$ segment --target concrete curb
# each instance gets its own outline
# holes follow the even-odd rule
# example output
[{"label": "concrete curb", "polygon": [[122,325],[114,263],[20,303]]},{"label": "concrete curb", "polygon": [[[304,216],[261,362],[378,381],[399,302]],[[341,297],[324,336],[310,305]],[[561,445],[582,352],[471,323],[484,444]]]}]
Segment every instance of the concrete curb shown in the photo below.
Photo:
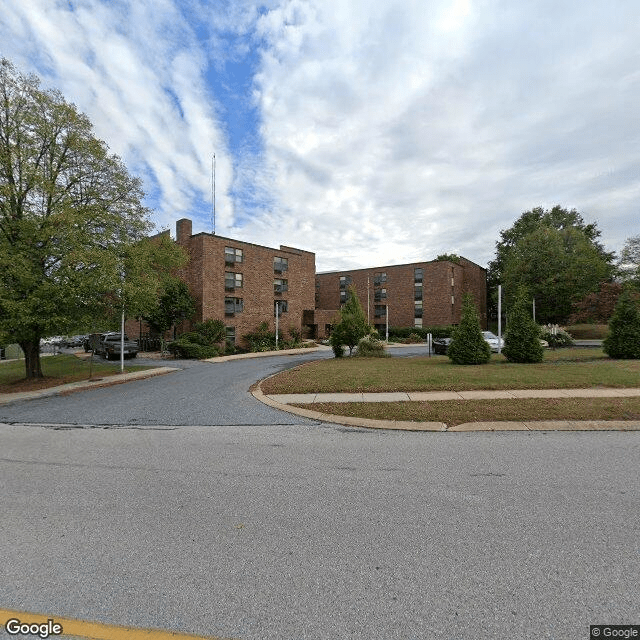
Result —
[{"label": "concrete curb", "polygon": [[0,394],[0,406],[19,401],[47,397],[95,388],[105,387],[148,378],[169,373],[180,370],[179,368],[167,367],[159,367],[150,369],[121,374],[117,374],[92,380],[81,381],[37,390],[7,394]]},{"label": "concrete curb", "polygon": [[330,349],[330,347],[320,346],[315,347],[303,348],[296,349],[261,352],[249,353],[226,356],[219,356],[212,358],[201,360],[204,362],[216,364],[236,360],[255,358],[259,358],[277,356],[297,355],[316,352]]},{"label": "concrete curb", "polygon": [[[442,432],[518,431],[640,431],[640,421],[567,421],[485,422],[466,423],[450,427],[441,422],[422,422],[377,420],[357,417],[328,414],[288,405],[275,399],[277,395],[265,395],[260,387],[262,380],[251,392],[256,399],[273,408],[313,420],[372,429]],[[287,398],[293,398],[296,403],[303,404],[297,398],[303,395],[312,395],[314,399],[306,402],[316,402],[315,398],[321,394],[281,394]],[[616,397],[634,395],[640,395],[640,390],[632,390],[639,392],[631,394],[617,394],[607,397]],[[347,396],[371,396],[377,394],[343,394]],[[587,397],[582,393],[572,396],[563,395],[558,397]],[[466,398],[459,394],[457,399],[462,401]],[[366,402],[371,400],[360,399],[359,402]],[[387,397],[392,394],[379,394]],[[439,397],[439,400],[452,399]],[[440,392],[434,392],[435,396]],[[576,390],[582,392],[587,390]],[[344,400],[350,402],[355,400]],[[507,396],[512,398],[517,396]]]},{"label": "concrete curb", "polygon": [[257,388],[251,391],[252,395],[261,402],[273,408],[314,420],[351,426],[363,427],[373,429],[387,429],[409,431],[447,431],[446,423],[438,422],[387,421],[355,417],[326,414],[280,403],[265,395],[258,384]]}]

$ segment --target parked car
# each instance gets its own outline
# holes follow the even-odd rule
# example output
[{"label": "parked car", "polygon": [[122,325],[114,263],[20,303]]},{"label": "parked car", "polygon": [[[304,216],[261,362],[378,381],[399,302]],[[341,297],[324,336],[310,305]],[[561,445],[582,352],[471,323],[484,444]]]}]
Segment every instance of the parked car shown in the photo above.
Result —
[{"label": "parked car", "polygon": [[107,360],[112,359],[120,358],[122,345],[124,348],[124,358],[135,358],[139,350],[137,342],[129,340],[126,333],[124,337],[124,344],[122,344],[121,335],[120,333],[105,333],[102,338],[99,349],[100,349],[99,353],[103,355]]},{"label": "parked car", "polygon": [[504,339],[500,338],[491,332],[489,331],[483,331],[482,333],[485,341],[489,343],[492,352],[496,352],[501,351],[504,347]]},{"label": "parked car", "polygon": [[[433,348],[435,354],[446,355],[448,347],[451,342],[452,338],[435,338],[433,341]],[[498,344],[499,340],[496,335],[489,331],[483,331],[482,333],[485,340],[490,346],[492,352],[498,352]],[[504,340],[500,338],[500,350],[504,349]]]}]

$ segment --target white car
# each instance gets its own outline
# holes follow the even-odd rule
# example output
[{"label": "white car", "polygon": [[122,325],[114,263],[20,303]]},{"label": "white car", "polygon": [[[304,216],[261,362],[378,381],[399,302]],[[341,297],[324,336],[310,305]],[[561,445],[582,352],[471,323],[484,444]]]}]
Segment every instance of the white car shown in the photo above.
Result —
[{"label": "white car", "polygon": [[501,351],[504,347],[504,340],[496,335],[489,331],[483,331],[482,333],[485,340],[490,346],[492,352],[498,352],[499,347]]}]

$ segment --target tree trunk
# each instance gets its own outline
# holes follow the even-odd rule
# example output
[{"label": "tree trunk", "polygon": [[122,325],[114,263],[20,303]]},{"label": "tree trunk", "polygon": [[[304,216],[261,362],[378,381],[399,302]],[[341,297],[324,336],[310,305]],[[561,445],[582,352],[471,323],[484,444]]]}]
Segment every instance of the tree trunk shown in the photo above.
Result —
[{"label": "tree trunk", "polygon": [[40,343],[39,339],[36,341],[25,341],[19,343],[25,355],[25,361],[26,379],[35,379],[43,377],[40,360]]}]

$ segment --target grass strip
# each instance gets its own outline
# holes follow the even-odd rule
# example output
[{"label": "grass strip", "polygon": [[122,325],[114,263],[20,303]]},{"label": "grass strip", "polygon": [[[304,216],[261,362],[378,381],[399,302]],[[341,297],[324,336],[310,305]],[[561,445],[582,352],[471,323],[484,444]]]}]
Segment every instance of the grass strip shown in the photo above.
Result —
[{"label": "grass strip", "polygon": [[346,358],[315,361],[297,366],[262,382],[261,387],[265,394],[293,393],[422,391],[454,391],[475,390],[576,388],[607,387],[619,388],[640,386],[640,360],[612,360],[599,349],[573,349],[546,350],[544,362],[537,364],[524,364],[510,363],[501,355],[494,354],[487,365],[453,365],[446,356],[394,358]]},{"label": "grass strip", "polygon": [[418,402],[346,403],[320,403],[291,405],[327,414],[383,420],[391,420],[425,422],[443,422],[449,426],[472,422],[566,420],[640,420],[640,398],[564,398],[560,399],[503,399],[497,400]]},{"label": "grass strip", "polygon": [[[0,363],[0,393],[12,393],[36,390],[89,379],[90,366],[88,359],[80,359],[73,355],[62,354],[53,356],[41,357],[41,365],[44,378],[32,380],[25,379],[25,367],[24,360],[8,361]],[[91,370],[92,379],[114,375],[120,373],[120,362],[109,363],[94,360]],[[126,365],[125,372],[144,370],[150,367],[142,365]]]}]

